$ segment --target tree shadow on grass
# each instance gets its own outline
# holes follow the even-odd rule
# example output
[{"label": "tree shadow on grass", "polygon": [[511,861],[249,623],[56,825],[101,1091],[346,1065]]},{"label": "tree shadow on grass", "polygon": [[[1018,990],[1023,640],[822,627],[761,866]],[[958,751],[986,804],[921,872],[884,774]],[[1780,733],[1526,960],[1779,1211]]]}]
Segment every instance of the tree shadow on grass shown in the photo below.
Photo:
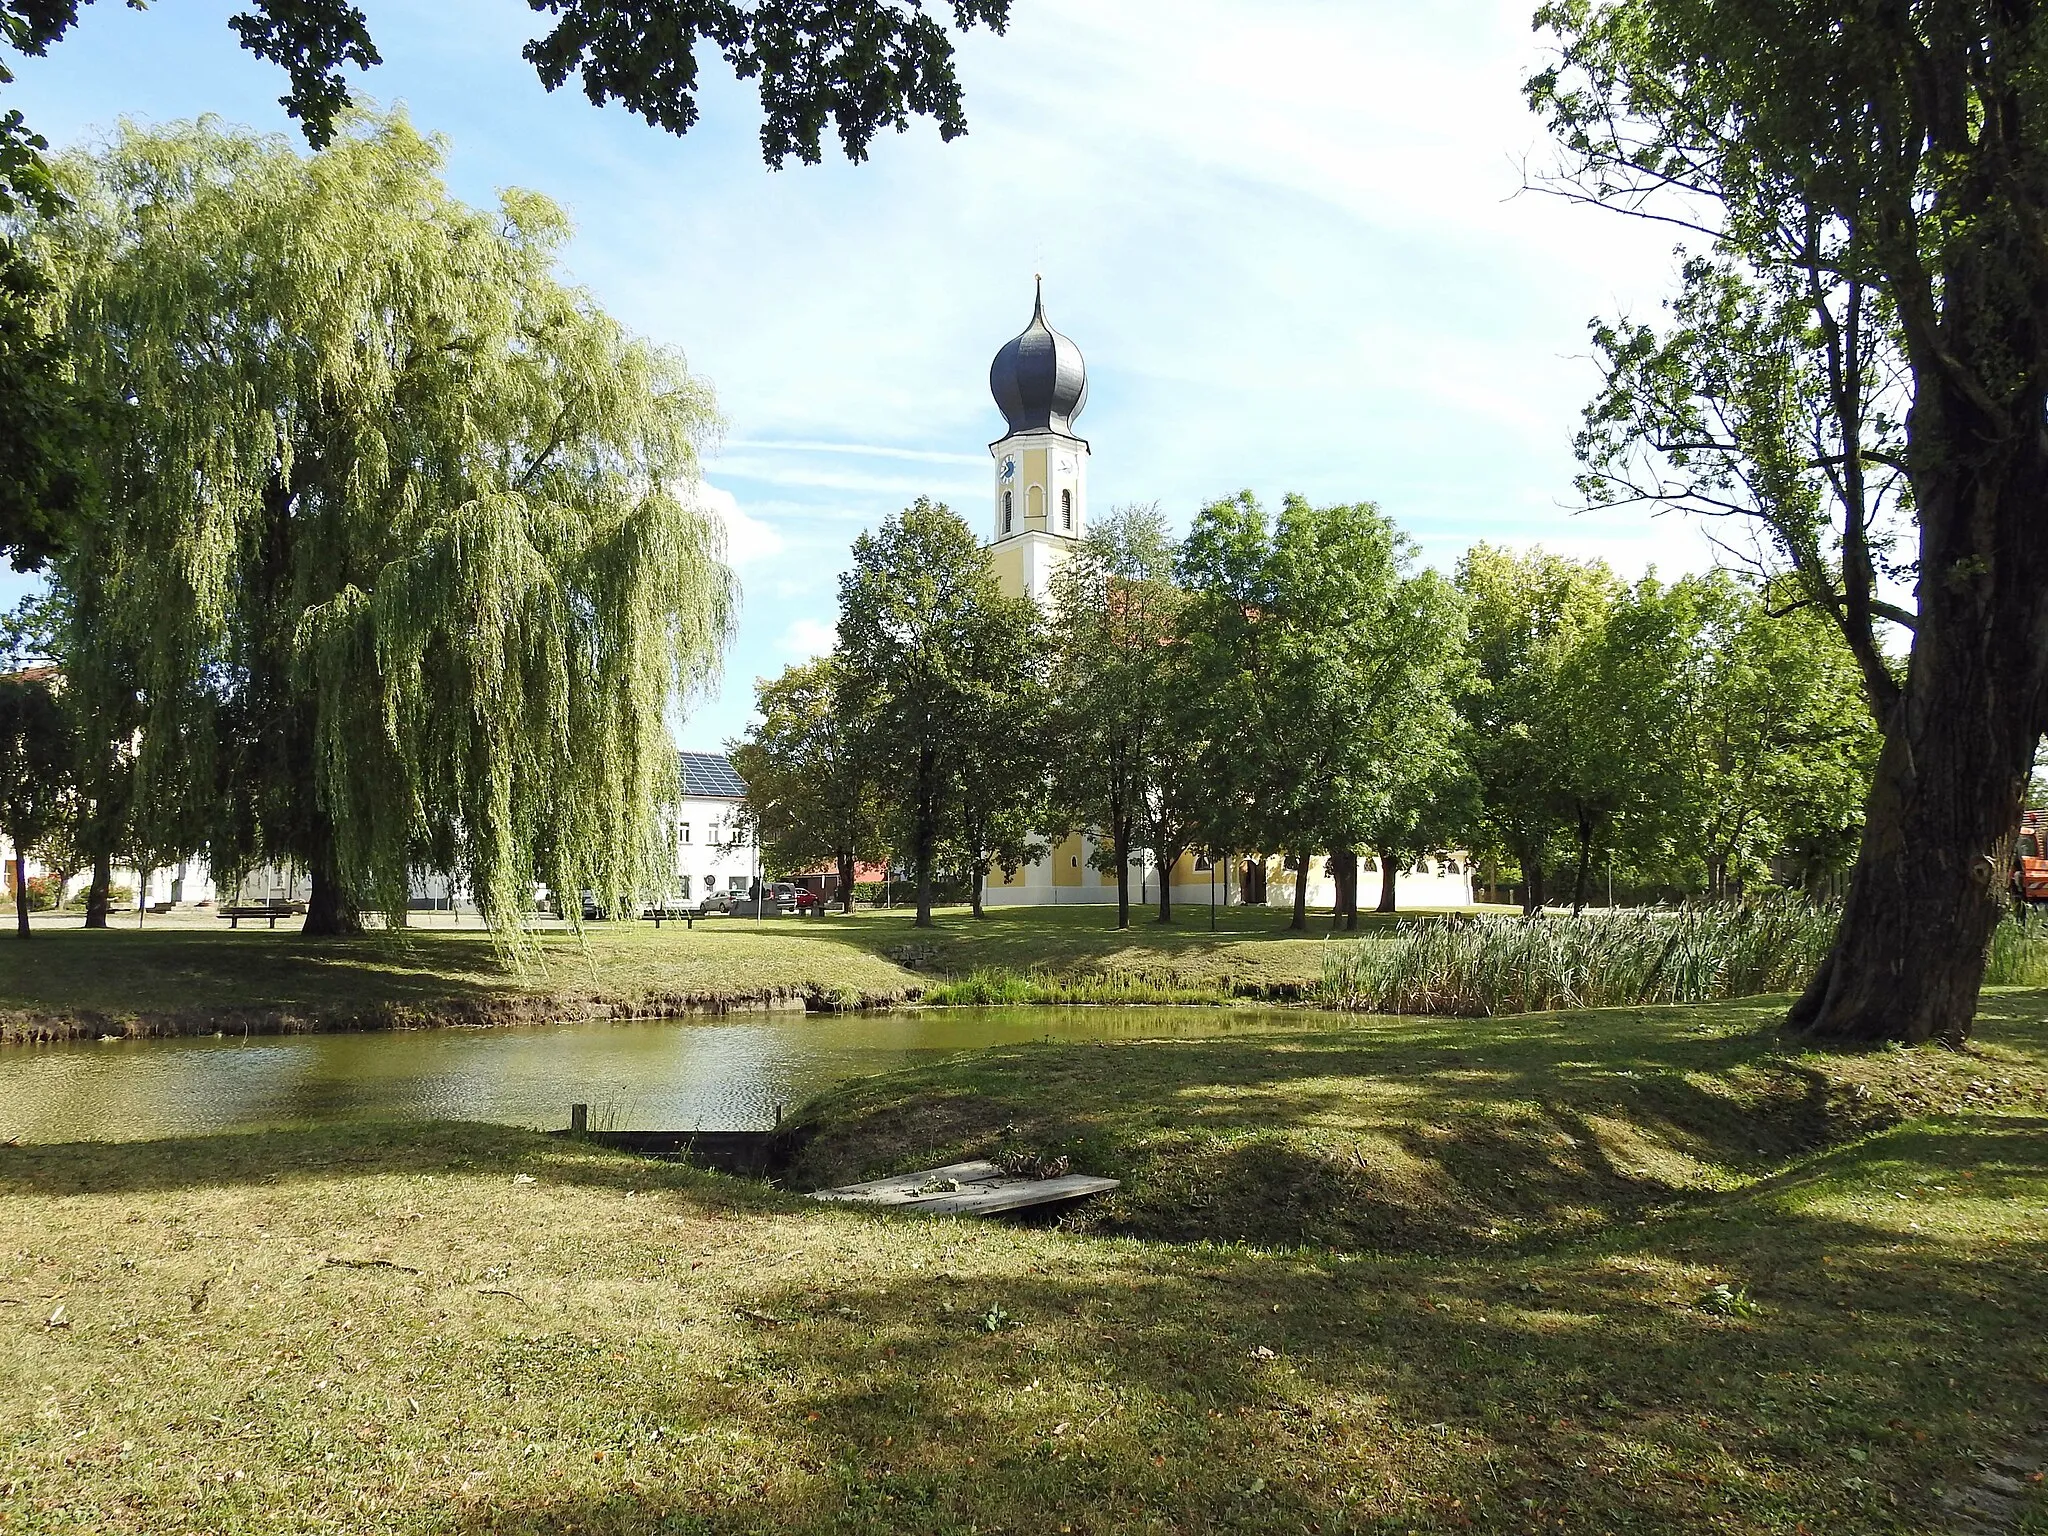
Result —
[{"label": "tree shadow on grass", "polygon": [[1834,1142],[1956,1103],[2022,1102],[2048,1088],[2048,1074],[2022,1057],[1961,1057],[1946,1053],[1880,1053],[1842,1062],[1786,1053],[1776,1032],[1773,1002],[1490,1020],[1389,1019],[1296,1033],[1105,1044],[1018,1046],[843,1086],[803,1111],[796,1128],[808,1136],[789,1177],[795,1187],[820,1187],[1022,1146],[1125,1181],[1125,1188],[1084,1215],[1085,1229],[1185,1242],[1216,1238],[1276,1247],[1306,1242],[1343,1249],[1447,1251],[1559,1239],[1760,1176]]},{"label": "tree shadow on grass", "polygon": [[[1972,1234],[1965,1211],[1937,1234],[1846,1214],[1841,1202],[1904,1181],[1970,1183],[1972,1201],[2039,1200],[2048,1184],[2048,1121],[1985,1118],[1897,1131],[1820,1160],[1801,1186],[1730,1201],[1723,1210],[1565,1254],[1479,1265],[1129,1248],[1109,1274],[1062,1271],[1056,1254],[1022,1275],[897,1273],[767,1291],[756,1312],[754,1375],[714,1405],[671,1398],[658,1411],[748,1427],[776,1456],[724,1480],[702,1465],[665,1473],[652,1460],[604,1489],[515,1491],[443,1519],[448,1532],[1126,1530],[1402,1530],[1899,1531],[1937,1528],[1939,1490],[2038,1418],[2048,1301],[2036,1282],[2048,1257],[2039,1229]],[[1708,1303],[1717,1280],[1745,1299],[1727,1316]]]},{"label": "tree shadow on grass", "polygon": [[677,1190],[728,1208],[788,1209],[792,1199],[763,1183],[715,1175],[676,1162],[652,1160],[561,1137],[514,1128],[469,1122],[394,1122],[239,1132],[143,1141],[58,1143],[0,1147],[0,1195],[62,1196],[135,1194],[385,1175],[452,1174],[481,1171],[563,1185],[638,1192],[661,1188]]}]

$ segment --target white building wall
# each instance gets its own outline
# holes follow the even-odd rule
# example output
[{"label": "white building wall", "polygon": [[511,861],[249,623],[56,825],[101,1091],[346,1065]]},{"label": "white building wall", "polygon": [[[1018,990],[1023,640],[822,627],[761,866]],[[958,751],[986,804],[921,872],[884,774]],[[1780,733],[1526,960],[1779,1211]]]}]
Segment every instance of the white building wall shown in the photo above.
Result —
[{"label": "white building wall", "polygon": [[755,874],[756,851],[749,830],[741,822],[742,801],[686,795],[674,817],[677,888],[671,893],[676,900],[696,903],[712,892],[747,889]]}]

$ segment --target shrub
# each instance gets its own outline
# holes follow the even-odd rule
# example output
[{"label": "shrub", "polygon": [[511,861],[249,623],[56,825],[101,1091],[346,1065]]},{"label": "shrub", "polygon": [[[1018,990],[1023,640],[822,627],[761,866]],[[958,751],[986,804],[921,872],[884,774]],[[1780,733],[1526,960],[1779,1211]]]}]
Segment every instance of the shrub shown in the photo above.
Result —
[{"label": "shrub", "polygon": [[31,909],[37,911],[55,910],[60,904],[62,895],[62,884],[57,876],[47,874],[29,877],[26,883]]}]

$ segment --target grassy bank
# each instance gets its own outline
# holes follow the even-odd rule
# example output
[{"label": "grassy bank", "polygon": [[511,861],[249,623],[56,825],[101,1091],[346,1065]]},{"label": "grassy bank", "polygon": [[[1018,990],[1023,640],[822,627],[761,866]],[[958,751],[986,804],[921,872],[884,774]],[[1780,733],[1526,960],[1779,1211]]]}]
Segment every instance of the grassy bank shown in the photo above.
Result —
[{"label": "grassy bank", "polygon": [[1356,1027],[1304,1027],[1299,1033],[1157,1041],[1015,1046],[848,1084],[805,1108],[795,1127],[808,1138],[790,1182],[808,1188],[1006,1151],[1051,1158],[1124,1179],[1125,1187],[1078,1218],[1087,1231],[1173,1241],[1226,1240],[1277,1248],[1307,1243],[1357,1250],[1493,1251],[1592,1232],[1689,1199],[1732,1190],[1819,1148],[1920,1115],[1994,1105],[2048,1111],[2048,994],[2024,991],[1986,998],[1986,1040],[1973,1055],[1921,1050],[1847,1054],[1785,1050],[1778,1034],[1785,998],[1683,1008],[1615,1009],[1480,1020],[1375,1018]]},{"label": "grassy bank", "polygon": [[486,1024],[638,1014],[653,1015],[763,1005],[833,1007],[896,1003],[945,983],[966,1001],[980,988],[1036,989],[1028,1000],[1203,1000],[1298,997],[1322,975],[1322,938],[1291,934],[1281,910],[1239,909],[1223,913],[1213,934],[1204,910],[1166,927],[1144,917],[1128,932],[1115,932],[1108,908],[1001,910],[978,922],[963,909],[942,912],[934,929],[918,930],[903,909],[816,920],[711,919],[693,928],[622,922],[540,934],[537,963],[509,968],[478,928],[422,927],[346,941],[308,941],[287,930],[233,930],[206,912],[86,933],[73,918],[45,923],[28,942],[0,936],[0,1041],[102,1034],[404,1027],[431,1023]]},{"label": "grassy bank", "polygon": [[[1977,1463],[2002,1456],[2014,1471],[2018,1531],[2047,1530],[2036,1433],[2048,1369],[2048,1114],[2041,1100],[2048,994],[1992,998],[1973,1056],[1785,1057],[1741,1010],[1668,1008],[1564,1019],[1352,1026],[1217,1056],[1199,1041],[1020,1051],[871,1085],[824,1106],[814,1155],[858,1167],[971,1141],[992,1114],[1015,1117],[1016,1138],[1083,1137],[1135,1181],[1127,1226],[1188,1208],[1176,1242],[873,1216],[595,1148],[477,1126],[338,1130],[0,1152],[0,1529],[45,1532],[1134,1532],[1927,1532],[1952,1528],[1944,1497],[1983,1486]],[[1238,1246],[1251,1216],[1226,1193],[1260,1147],[1317,1197],[1380,1213],[1353,1236],[1296,1206],[1297,1247]],[[1370,1176],[1346,1189],[1315,1182],[1357,1151]],[[1162,1183],[1177,1163],[1201,1171],[1169,1202]]]}]

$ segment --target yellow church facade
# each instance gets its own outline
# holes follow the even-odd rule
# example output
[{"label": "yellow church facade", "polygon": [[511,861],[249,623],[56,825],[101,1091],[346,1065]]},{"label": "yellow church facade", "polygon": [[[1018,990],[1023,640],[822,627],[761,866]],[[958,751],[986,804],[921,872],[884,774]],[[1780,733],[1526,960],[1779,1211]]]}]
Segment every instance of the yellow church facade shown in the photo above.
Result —
[{"label": "yellow church facade", "polygon": [[[1080,349],[1046,321],[1041,282],[1029,325],[998,352],[990,368],[990,389],[1008,430],[988,447],[994,464],[988,560],[1004,594],[1050,604],[1052,576],[1086,532],[1090,445],[1073,427],[1088,398],[1087,370]],[[1116,873],[1092,867],[1095,838],[1076,833],[1050,848],[1045,856],[1007,876],[999,869],[990,870],[983,894],[986,905],[1114,904]],[[1294,877],[1278,857],[1237,858],[1226,868],[1189,853],[1170,870],[1175,904],[1291,903]],[[1403,905],[1465,905],[1473,899],[1470,868],[1453,858],[1429,861],[1399,877],[1398,896]],[[1156,900],[1161,874],[1149,854],[1135,858],[1129,883],[1134,901]],[[1329,905],[1335,885],[1319,867],[1312,871],[1309,899],[1313,905]]]}]

